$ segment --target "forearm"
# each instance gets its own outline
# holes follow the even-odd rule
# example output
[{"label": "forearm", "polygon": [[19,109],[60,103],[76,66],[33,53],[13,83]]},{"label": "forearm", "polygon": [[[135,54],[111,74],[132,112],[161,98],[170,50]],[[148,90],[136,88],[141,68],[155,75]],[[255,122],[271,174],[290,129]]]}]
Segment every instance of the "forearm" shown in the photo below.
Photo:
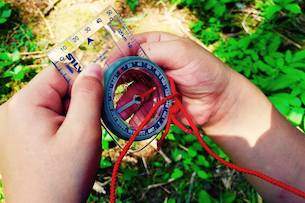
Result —
[{"label": "forearm", "polygon": [[[215,113],[215,117],[208,123],[204,127],[204,131],[221,147],[227,152],[235,163],[242,166],[257,170],[299,188],[305,188],[305,176],[300,172],[305,169],[305,164],[301,161],[305,153],[305,138],[300,131],[295,128],[284,118],[277,112],[265,96],[253,85],[247,80],[235,72],[231,72],[231,79],[227,90],[232,92],[223,94],[223,98],[220,98],[219,107],[220,110]],[[252,177],[247,177],[250,181],[264,197],[267,200],[275,200],[275,198],[289,198],[296,202],[295,196],[284,192],[280,190],[276,187]]]}]

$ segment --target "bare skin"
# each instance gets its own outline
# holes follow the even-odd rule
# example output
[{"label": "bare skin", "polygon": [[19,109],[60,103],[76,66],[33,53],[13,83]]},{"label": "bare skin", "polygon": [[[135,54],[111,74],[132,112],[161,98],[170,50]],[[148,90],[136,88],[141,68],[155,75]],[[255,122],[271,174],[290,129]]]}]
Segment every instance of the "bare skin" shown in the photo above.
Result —
[{"label": "bare skin", "polygon": [[[301,174],[305,167],[305,163],[301,161],[305,153],[305,136],[277,112],[263,93],[245,78],[228,67],[203,48],[190,40],[165,33],[146,33],[136,36],[148,57],[163,68],[168,76],[174,78],[178,89],[182,96],[183,104],[196,122],[217,144],[227,152],[236,164],[258,170],[301,189],[305,187],[305,175]],[[247,176],[250,183],[254,185],[267,202],[301,202],[305,200],[251,176]],[[149,110],[144,107],[139,112],[137,116],[144,117]],[[184,118],[180,118],[186,123]]]},{"label": "bare skin", "polygon": [[[100,125],[99,124],[102,89],[100,82],[102,75],[96,67],[92,67],[90,71],[78,78],[72,90],[71,103],[66,116],[64,112],[64,96],[68,91],[61,76],[51,69],[40,74],[26,87],[0,108],[0,170],[3,174],[6,194],[8,202],[78,202],[86,198],[92,185],[97,167],[99,156]],[[174,79],[182,96],[183,103],[198,125],[202,126],[203,130],[227,152],[236,164],[258,170],[299,188],[305,188],[305,176],[302,172],[305,168],[305,164],[300,161],[305,153],[305,138],[302,133],[289,124],[273,107],[268,100],[260,91],[241,75],[233,71],[212,55],[197,44],[187,39],[164,33],[146,33],[136,36],[149,58],[162,67],[170,77]],[[302,200],[294,195],[281,190],[276,187],[252,177],[247,177],[250,183],[254,185],[267,202],[302,202]]]},{"label": "bare skin", "polygon": [[73,86],[70,105],[66,116],[64,112],[65,96],[68,90],[68,85],[55,68],[50,67],[38,75],[22,90],[0,108],[0,170],[3,176],[6,198],[6,202],[79,202],[87,198],[92,186],[100,157],[100,116],[102,89],[100,81],[102,77],[101,69],[95,66],[87,69],[77,80]]}]

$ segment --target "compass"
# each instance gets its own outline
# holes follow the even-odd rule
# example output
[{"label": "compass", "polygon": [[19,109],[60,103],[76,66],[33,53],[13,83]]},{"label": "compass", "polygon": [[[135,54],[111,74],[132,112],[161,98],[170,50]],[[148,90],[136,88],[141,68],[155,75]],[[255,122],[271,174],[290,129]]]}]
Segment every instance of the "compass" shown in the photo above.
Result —
[{"label": "compass", "polygon": [[[166,75],[159,66],[147,59],[137,56],[129,56],[120,59],[110,65],[107,69],[104,76],[104,99],[102,117],[102,123],[110,135],[114,135],[124,140],[128,140],[143,120],[149,111],[157,102],[166,97],[171,95],[171,90],[169,82]],[[159,108],[152,118],[140,132],[135,141],[141,141],[151,138],[162,130],[166,124],[171,104],[170,100],[159,107]]]}]

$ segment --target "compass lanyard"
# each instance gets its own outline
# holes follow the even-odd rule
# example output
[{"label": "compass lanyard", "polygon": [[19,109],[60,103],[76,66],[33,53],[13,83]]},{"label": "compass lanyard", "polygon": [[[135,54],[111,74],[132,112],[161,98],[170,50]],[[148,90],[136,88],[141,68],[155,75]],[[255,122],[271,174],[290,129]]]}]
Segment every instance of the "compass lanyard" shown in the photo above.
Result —
[{"label": "compass lanyard", "polygon": [[[113,167],[111,183],[110,190],[110,203],[115,203],[116,199],[116,191],[117,177],[120,165],[122,160],[127,153],[129,148],[135,140],[138,134],[150,120],[159,107],[167,101],[169,100],[173,100],[173,105],[170,107],[168,120],[164,131],[161,137],[158,141],[157,145],[159,150],[165,138],[168,133],[170,128],[170,124],[172,123],[179,127],[186,133],[195,135],[198,141],[204,150],[213,157],[221,163],[227,167],[242,173],[255,176],[270,183],[294,194],[300,197],[305,198],[305,193],[299,189],[292,186],[281,181],[264,174],[264,173],[251,169],[239,166],[229,162],[223,159],[213,151],[209,147],[205,142],[202,137],[191,116],[186,109],[182,104],[179,93],[177,91],[173,79],[169,77],[170,84],[172,91],[172,95],[168,96],[157,103],[149,112],[141,124],[133,134],[127,143],[122,150]],[[180,111],[186,118],[191,129],[186,128],[183,124],[178,121],[175,116]]]},{"label": "compass lanyard", "polygon": [[[55,67],[70,85],[71,85],[83,68],[80,59],[84,57],[90,58],[90,51],[97,49],[102,50],[91,62],[99,63],[102,67],[107,67],[104,79],[105,91],[103,112],[101,121],[103,126],[110,134],[114,139],[116,134],[119,138],[127,140],[113,168],[110,195],[110,202],[115,203],[116,197],[116,192],[117,176],[120,164],[123,158],[128,152],[134,141],[139,141],[149,139],[152,141],[160,131],[164,130],[161,137],[158,142],[158,149],[159,149],[169,131],[171,123],[181,128],[186,133],[195,135],[203,149],[221,163],[226,166],[239,172],[255,176],[305,199],[304,192],[292,186],[257,171],[239,166],[224,160],[211,150],[204,141],[192,118],[182,104],[180,96],[176,89],[173,79],[168,79],[162,69],[148,59],[136,56],[130,57],[129,55],[131,50],[136,49],[140,51],[141,56],[146,56],[144,52],[134,38],[116,11],[112,7],[108,7],[96,18],[49,52],[48,55]],[[124,80],[134,76],[135,81],[143,83],[142,85],[152,85],[145,93],[136,93],[130,103],[121,106],[118,103],[114,105],[116,90]],[[122,112],[134,106],[139,106],[146,101],[146,96],[153,93],[158,96],[140,123],[135,127],[128,125],[128,120],[122,118]],[[113,48],[117,48],[121,53],[120,59],[108,64],[106,60],[109,56]],[[190,128],[186,128],[175,116],[179,111],[187,120]],[[97,41],[101,37],[104,41]],[[127,74],[135,72],[137,74]]]}]

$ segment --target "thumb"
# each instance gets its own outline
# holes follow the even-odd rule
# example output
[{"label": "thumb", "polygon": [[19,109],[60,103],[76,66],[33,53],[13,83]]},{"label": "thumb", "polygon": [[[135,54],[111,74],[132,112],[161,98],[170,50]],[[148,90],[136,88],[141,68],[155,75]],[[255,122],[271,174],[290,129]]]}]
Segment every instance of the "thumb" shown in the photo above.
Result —
[{"label": "thumb", "polygon": [[83,137],[83,134],[88,134],[99,137],[100,133],[100,123],[102,100],[102,79],[103,75],[102,70],[97,64],[92,64],[86,67],[75,81],[72,88],[71,99],[70,104],[66,118],[62,126],[66,129],[68,128],[71,133],[70,134],[74,137],[78,135]]}]

